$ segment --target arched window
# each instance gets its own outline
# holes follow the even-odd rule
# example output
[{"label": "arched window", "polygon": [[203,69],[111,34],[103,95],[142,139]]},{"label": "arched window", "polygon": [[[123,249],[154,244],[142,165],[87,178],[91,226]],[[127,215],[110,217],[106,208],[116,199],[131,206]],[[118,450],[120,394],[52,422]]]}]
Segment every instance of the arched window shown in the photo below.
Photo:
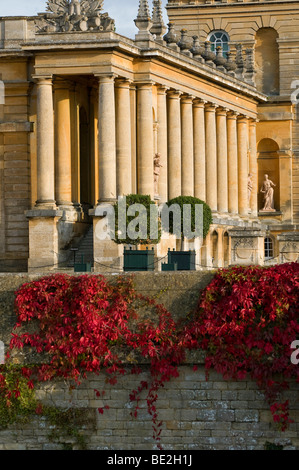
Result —
[{"label": "arched window", "polygon": [[273,239],[269,237],[266,237],[264,240],[264,254],[265,260],[273,259],[274,257],[274,248]]},{"label": "arched window", "polygon": [[224,31],[218,30],[220,31],[215,31],[211,32],[208,38],[208,39],[211,43],[211,47],[212,51],[216,51],[217,47],[220,46],[222,47],[223,55],[226,58],[226,54],[229,50],[229,38],[228,34]]}]

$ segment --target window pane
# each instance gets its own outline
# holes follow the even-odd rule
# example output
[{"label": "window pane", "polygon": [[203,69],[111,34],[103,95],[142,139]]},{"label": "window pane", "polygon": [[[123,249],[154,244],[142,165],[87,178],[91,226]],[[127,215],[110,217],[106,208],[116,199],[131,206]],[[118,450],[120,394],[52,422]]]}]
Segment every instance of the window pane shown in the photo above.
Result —
[{"label": "window pane", "polygon": [[223,51],[223,56],[226,57],[226,52],[230,51],[229,50],[229,38],[228,34],[223,31],[214,31],[214,32],[210,34],[208,39],[211,43],[211,47],[212,51],[216,51],[217,46],[221,46]]}]

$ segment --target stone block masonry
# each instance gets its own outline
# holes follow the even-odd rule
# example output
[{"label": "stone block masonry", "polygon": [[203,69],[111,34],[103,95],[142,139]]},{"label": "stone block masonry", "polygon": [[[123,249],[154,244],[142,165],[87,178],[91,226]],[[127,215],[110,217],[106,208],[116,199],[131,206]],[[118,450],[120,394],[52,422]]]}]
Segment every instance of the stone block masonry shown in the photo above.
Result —
[{"label": "stone block masonry", "polygon": [[[299,408],[296,384],[291,385],[287,395],[290,400],[292,417],[295,421],[284,434],[277,431],[273,423],[269,408],[261,393],[251,381],[225,381],[220,374],[212,372],[207,382],[204,369],[201,365],[195,373],[188,365],[180,367],[180,377],[169,382],[158,394],[157,408],[159,417],[163,422],[162,426],[161,441],[163,450],[263,450],[267,441],[282,446],[286,450],[299,450]],[[73,407],[89,418],[82,423],[78,422],[76,426],[86,443],[88,450],[156,450],[156,444],[152,436],[153,432],[151,419],[147,412],[145,401],[141,401],[137,418],[130,417],[135,405],[129,399],[130,392],[139,385],[139,380],[146,380],[151,378],[145,365],[139,378],[129,375],[121,377],[116,385],[106,385],[104,376],[91,376],[78,387],[70,393],[63,383],[46,385],[37,392],[37,396],[46,405],[64,408]],[[12,426],[0,432],[0,450],[59,450],[67,443],[76,447],[76,439],[65,435],[57,427],[57,438],[51,442],[50,436],[53,429],[44,418],[35,419],[26,425]],[[94,389],[106,392],[104,397],[96,398]],[[98,408],[110,406],[103,414],[99,414]]]},{"label": "stone block masonry", "polygon": [[[179,377],[170,381],[159,391],[157,405],[158,417],[162,422],[161,443],[164,450],[262,450],[267,442],[281,446],[285,449],[299,450],[299,414],[298,385],[293,381],[283,398],[290,401],[290,416],[294,421],[284,433],[279,432],[273,422],[269,407],[255,383],[249,380],[231,381],[224,380],[221,376],[212,370],[207,381],[204,366],[201,358],[189,358],[187,363],[179,368]],[[120,377],[116,385],[105,384],[105,374],[99,376],[91,375],[71,392],[64,382],[59,382],[42,384],[36,392],[36,397],[44,404],[63,410],[68,409],[76,411],[77,415],[73,427],[84,441],[88,450],[157,450],[156,443],[153,437],[152,422],[147,410],[146,391],[142,392],[139,412],[136,418],[130,415],[134,408],[134,403],[130,401],[130,393],[137,388],[141,380],[151,380],[147,364],[141,364],[142,372],[139,376],[128,374]],[[214,273],[208,272],[176,273],[136,273],[135,280],[136,286],[145,294],[154,296],[170,310],[176,318],[187,315],[195,306],[200,292],[212,279]],[[78,439],[68,434],[57,425],[50,424],[44,417],[35,417],[27,423],[15,425],[0,431],[0,450],[56,450],[66,448],[78,449]],[[15,290],[25,282],[32,280],[38,276],[24,274],[0,275],[0,334],[0,338],[7,346],[15,320],[15,315],[13,307]],[[106,392],[97,398],[95,391]],[[98,408],[110,407],[100,414]],[[193,371],[193,364],[198,364],[198,369]]]}]

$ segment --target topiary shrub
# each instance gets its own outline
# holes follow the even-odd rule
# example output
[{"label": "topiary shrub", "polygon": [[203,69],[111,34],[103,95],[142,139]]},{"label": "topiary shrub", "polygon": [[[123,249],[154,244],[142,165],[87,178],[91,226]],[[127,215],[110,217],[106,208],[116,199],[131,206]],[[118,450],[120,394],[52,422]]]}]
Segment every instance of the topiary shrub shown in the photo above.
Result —
[{"label": "topiary shrub", "polygon": [[212,212],[209,206],[203,201],[197,198],[190,196],[179,196],[174,198],[167,202],[167,206],[170,207],[175,204],[179,206],[181,210],[181,223],[180,227],[174,226],[174,222],[172,214],[170,214],[170,223],[169,225],[170,233],[176,233],[178,229],[183,237],[184,234],[184,226],[183,211],[184,205],[191,205],[191,230],[194,231],[196,227],[195,209],[196,205],[203,205],[203,238],[206,238],[213,220],[212,216]]},{"label": "topiary shrub", "polygon": [[[125,226],[126,232],[125,234],[121,233],[120,220],[121,215],[120,213],[121,207],[119,201],[115,206],[115,243],[120,244],[138,245],[141,244],[158,244],[161,238],[161,226],[159,218],[157,216],[157,233],[155,238],[151,238],[151,217],[157,213],[153,210],[157,207],[154,201],[151,200],[149,195],[131,194],[126,196],[126,203]],[[137,212],[133,215],[128,215],[128,209],[136,204],[141,205],[145,208],[144,212]],[[135,227],[134,231],[141,234],[141,236],[137,236],[133,238],[128,235],[128,230],[131,225],[131,231]],[[143,226],[145,230],[141,230]]]}]

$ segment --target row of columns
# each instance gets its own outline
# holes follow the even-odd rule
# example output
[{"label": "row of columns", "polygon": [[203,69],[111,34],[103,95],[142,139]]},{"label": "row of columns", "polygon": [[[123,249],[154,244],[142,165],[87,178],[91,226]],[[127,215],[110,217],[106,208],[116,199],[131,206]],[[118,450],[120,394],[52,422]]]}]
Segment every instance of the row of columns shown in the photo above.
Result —
[{"label": "row of columns", "polygon": [[[137,136],[137,189],[139,193],[154,196],[154,158],[155,146],[161,155],[162,168],[159,183],[159,191],[162,202],[182,194],[194,196],[206,201],[213,211],[248,216],[249,209],[256,216],[257,207],[256,121],[210,102],[161,86],[157,87],[157,127],[156,146],[154,142],[153,119],[153,82],[136,83],[137,95],[136,126]],[[70,205],[72,200],[71,135],[71,122],[68,85],[62,82],[55,87],[55,124],[58,132],[54,132],[52,78],[38,78],[37,83],[37,207],[44,208]],[[118,79],[113,74],[99,77],[98,102],[99,202],[114,201],[118,195],[128,194],[132,187],[132,141],[131,102],[131,83],[127,80]],[[249,202],[248,198],[248,175],[250,171],[254,185]],[[54,134],[57,159],[55,169],[54,146]]]}]

